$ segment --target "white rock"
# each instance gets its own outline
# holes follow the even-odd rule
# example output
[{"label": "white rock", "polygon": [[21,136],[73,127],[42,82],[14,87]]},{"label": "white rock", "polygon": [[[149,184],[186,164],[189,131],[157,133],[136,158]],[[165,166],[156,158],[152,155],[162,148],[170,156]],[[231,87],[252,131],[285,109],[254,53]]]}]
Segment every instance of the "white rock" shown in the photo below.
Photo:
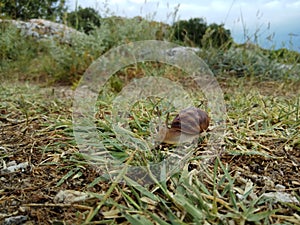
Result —
[{"label": "white rock", "polygon": [[24,162],[19,164],[17,164],[13,161],[12,161],[11,165],[5,168],[1,169],[0,173],[3,174],[11,173],[21,169],[23,169],[28,168],[26,167],[30,164],[28,162]]},{"label": "white rock", "polygon": [[274,198],[276,201],[281,202],[290,203],[294,203],[299,204],[299,202],[296,197],[295,197],[288,193],[282,192],[271,192],[269,193],[264,193],[262,196],[270,198]]}]

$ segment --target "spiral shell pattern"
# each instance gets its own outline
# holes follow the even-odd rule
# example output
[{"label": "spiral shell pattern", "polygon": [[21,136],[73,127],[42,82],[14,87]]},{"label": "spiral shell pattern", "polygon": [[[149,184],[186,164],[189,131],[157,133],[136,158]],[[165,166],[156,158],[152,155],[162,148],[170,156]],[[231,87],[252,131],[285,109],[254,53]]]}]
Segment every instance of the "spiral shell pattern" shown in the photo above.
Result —
[{"label": "spiral shell pattern", "polygon": [[179,112],[179,113],[174,119],[171,124],[171,129],[182,132],[183,133],[194,135],[198,134],[204,131],[208,128],[210,120],[210,119],[207,113],[195,107],[189,107]]}]

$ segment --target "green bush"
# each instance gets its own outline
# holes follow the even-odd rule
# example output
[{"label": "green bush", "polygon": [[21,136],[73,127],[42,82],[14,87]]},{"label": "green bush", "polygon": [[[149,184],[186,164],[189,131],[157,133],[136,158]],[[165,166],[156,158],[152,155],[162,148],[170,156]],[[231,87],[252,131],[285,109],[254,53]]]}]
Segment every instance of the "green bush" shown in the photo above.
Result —
[{"label": "green bush", "polygon": [[1,23],[0,42],[0,50],[1,60],[0,65],[2,66],[8,61],[14,61],[18,60],[18,59],[27,48],[26,43],[26,39],[22,38],[20,32],[15,26],[3,23]]},{"label": "green bush", "polygon": [[44,1],[36,0],[1,0],[0,4],[0,8],[1,16],[7,18],[25,20],[40,18],[45,19],[56,21],[57,20],[61,21],[65,12],[67,11],[65,4],[65,0],[42,0]]},{"label": "green bush", "polygon": [[282,64],[280,58],[270,58],[274,51],[270,50],[265,50],[255,45],[244,45],[238,46],[236,45],[227,50],[223,50],[215,49],[204,50],[199,53],[199,56],[203,58],[215,74],[218,75],[231,74],[240,77],[254,77],[259,78],[264,80],[273,79],[287,79],[300,80],[300,75],[299,64]]},{"label": "green bush", "polygon": [[26,37],[20,32],[20,30],[13,25],[5,23],[0,23],[0,59],[1,57],[0,66],[0,70],[1,76],[7,76],[9,75],[3,72],[12,68],[17,67],[20,71],[25,71],[29,61],[36,57],[41,48],[41,46],[34,40],[32,38]]},{"label": "green bush", "polygon": [[69,45],[59,43],[55,41],[51,41],[49,45],[50,60],[46,64],[45,69],[55,83],[56,82],[70,84],[75,83],[79,80],[81,76],[91,63],[103,53],[113,47],[134,41],[149,40],[156,39],[163,26],[159,23],[146,21],[147,20],[139,20],[139,18],[129,19],[114,17],[101,20],[101,26],[90,32],[90,35],[74,35]]},{"label": "green bush", "polygon": [[174,36],[175,40],[178,40],[190,46],[197,46],[201,47],[202,45],[201,41],[205,33],[207,28],[207,24],[204,18],[192,18],[187,21],[185,20],[181,20],[173,24],[172,28],[174,29]]},{"label": "green bush", "polygon": [[127,19],[120,17],[110,17],[102,19],[100,28],[94,30],[93,35],[98,37],[102,37],[104,47],[108,49],[112,47],[131,42],[145,40],[168,39],[170,35],[170,29],[167,25],[153,21],[149,21],[141,18],[142,17],[136,17],[131,19]]},{"label": "green bush", "polygon": [[227,29],[224,28],[224,24],[219,25],[214,23],[210,25],[209,25],[206,30],[201,40],[201,45],[205,48],[219,48],[221,47],[226,49],[230,47],[233,41],[232,37],[231,36],[231,32]]},{"label": "green bush", "polygon": [[173,27],[174,36],[175,40],[185,44],[189,46],[209,48],[212,47],[216,48],[225,46],[228,47],[232,41],[231,33],[230,30],[224,28],[223,24],[219,25],[215,23],[208,25],[207,24],[204,18],[192,18],[187,21],[185,20],[181,20],[173,24],[172,29]]},{"label": "green bush", "polygon": [[95,9],[91,8],[83,8],[79,6],[78,9],[78,10],[71,12],[67,14],[67,20],[69,25],[78,30],[83,31],[88,34],[90,31],[94,30],[95,27],[99,27],[100,25],[101,18],[100,16]]}]

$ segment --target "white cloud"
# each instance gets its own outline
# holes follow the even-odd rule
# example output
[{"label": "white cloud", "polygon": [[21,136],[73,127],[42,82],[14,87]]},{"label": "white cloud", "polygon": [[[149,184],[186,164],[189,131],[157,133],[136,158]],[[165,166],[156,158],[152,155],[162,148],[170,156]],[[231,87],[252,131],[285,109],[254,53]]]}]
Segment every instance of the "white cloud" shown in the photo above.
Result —
[{"label": "white cloud", "polygon": [[300,1],[295,1],[293,2],[288,2],[287,4],[287,8],[295,8],[300,9]]},{"label": "white cloud", "polygon": [[275,1],[269,1],[263,5],[265,6],[265,7],[273,9],[277,7],[277,8],[282,4],[282,0],[281,2],[277,0]]}]

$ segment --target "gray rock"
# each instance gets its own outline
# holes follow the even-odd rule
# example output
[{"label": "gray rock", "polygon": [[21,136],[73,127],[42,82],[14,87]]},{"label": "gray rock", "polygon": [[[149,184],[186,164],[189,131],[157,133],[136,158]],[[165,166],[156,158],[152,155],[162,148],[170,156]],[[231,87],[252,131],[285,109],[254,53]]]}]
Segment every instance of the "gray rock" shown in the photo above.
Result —
[{"label": "gray rock", "polygon": [[76,30],[65,25],[42,19],[32,19],[27,22],[16,20],[1,20],[0,18],[0,23],[10,23],[14,25],[21,30],[22,34],[26,36],[34,37],[38,40],[47,39],[56,39],[63,43],[69,43],[71,40],[73,35],[76,35],[85,36],[85,34]]}]

